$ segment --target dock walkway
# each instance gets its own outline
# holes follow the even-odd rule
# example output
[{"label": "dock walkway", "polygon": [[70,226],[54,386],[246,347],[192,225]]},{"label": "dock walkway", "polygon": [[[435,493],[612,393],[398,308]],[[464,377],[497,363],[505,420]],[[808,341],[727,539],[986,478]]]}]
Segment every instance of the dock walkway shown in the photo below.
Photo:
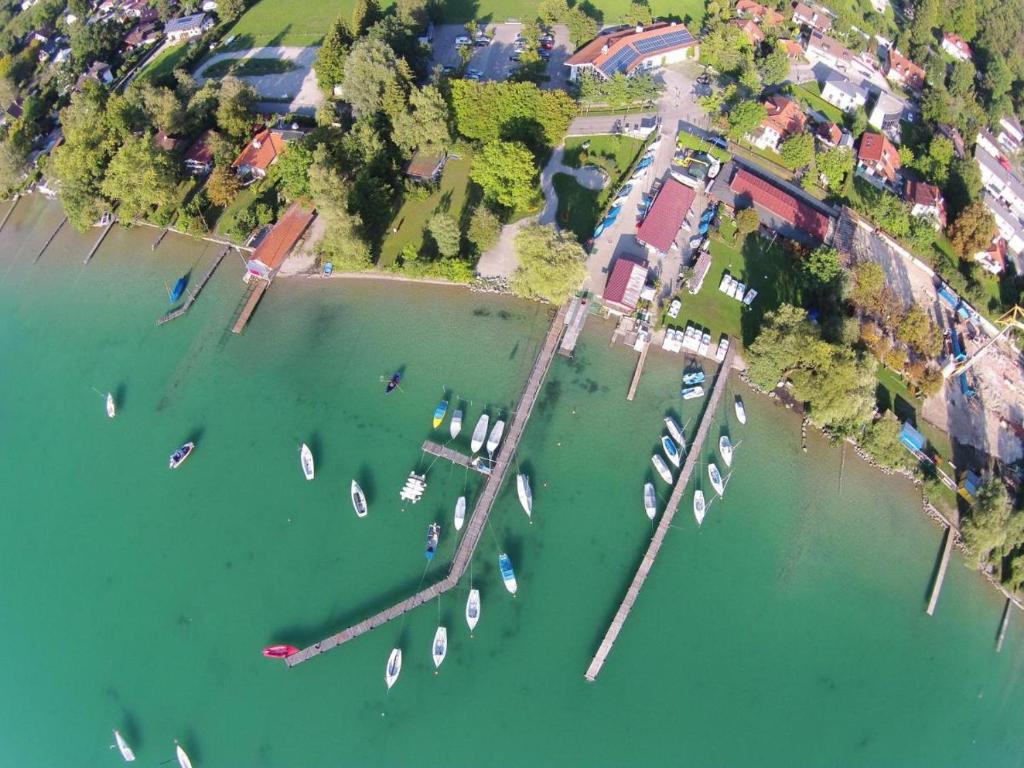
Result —
[{"label": "dock walkway", "polygon": [[247,324],[263,295],[269,287],[269,281],[256,279],[255,285],[251,285],[248,296],[231,329],[232,333],[237,334],[241,333]]},{"label": "dock walkway", "polygon": [[952,549],[956,539],[956,534],[951,526],[947,526],[946,531],[943,550],[940,562],[931,593],[926,612],[929,616],[933,615],[936,607],[950,559]]},{"label": "dock walkway", "polygon": [[299,651],[285,659],[286,666],[292,667],[362,635],[453,589],[467,570],[484,531],[495,500],[502,486],[558,346],[559,340],[564,329],[567,307],[563,306],[556,315],[536,359],[510,423],[493,468],[476,503],[471,517],[461,538],[448,575],[441,581],[428,587],[364,620]]},{"label": "dock walkway", "polygon": [[442,445],[432,441],[426,440],[422,445],[421,450],[427,453],[447,460],[457,465],[472,469],[485,475],[491,474],[490,473],[473,464],[473,459],[469,456],[453,449],[446,445]]},{"label": "dock walkway", "polygon": [[571,302],[565,318],[566,330],[559,348],[559,354],[570,358],[574,355],[575,348],[589,313],[589,303],[586,298],[574,297]]},{"label": "dock walkway", "polygon": [[714,421],[714,415],[727,384],[735,344],[730,344],[728,352],[719,369],[715,384],[707,403],[701,423],[689,449],[683,468],[673,488],[672,493],[647,550],[619,607],[607,631],[585,674],[585,679],[592,682],[599,674],[648,576],[673,521],[692,473],[700,458],[703,445]]},{"label": "dock walkway", "polygon": [[162,325],[184,315],[196,300],[200,292],[212,276],[215,271],[228,253],[229,248],[225,246],[216,257],[213,263],[209,269],[201,278],[191,291],[187,289],[188,297],[182,306],[175,310],[163,316],[157,320],[157,325]]}]

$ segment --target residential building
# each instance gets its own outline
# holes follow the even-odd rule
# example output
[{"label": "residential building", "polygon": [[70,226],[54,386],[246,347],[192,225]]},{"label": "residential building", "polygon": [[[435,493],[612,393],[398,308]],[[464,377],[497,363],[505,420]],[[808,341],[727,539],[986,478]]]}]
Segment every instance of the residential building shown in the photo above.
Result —
[{"label": "residential building", "polygon": [[884,134],[865,132],[861,138],[857,158],[857,169],[870,181],[874,183],[888,184],[892,185],[896,183],[901,162],[897,149]]},{"label": "residential building", "polygon": [[1005,240],[997,237],[986,250],[975,253],[973,259],[984,269],[994,275],[999,275],[1005,270],[1005,266],[1007,253],[1007,245]]},{"label": "residential building", "polygon": [[904,198],[911,207],[911,215],[918,217],[928,217],[932,219],[936,228],[946,228],[947,218],[944,198],[940,190],[937,186],[917,180],[907,179],[904,185]]},{"label": "residential building", "polygon": [[417,182],[437,182],[441,177],[447,158],[445,152],[432,153],[417,149],[404,169],[405,175]]},{"label": "residential building", "polygon": [[765,34],[753,19],[745,18],[736,18],[731,20],[731,23],[741,29],[754,47],[759,46],[765,39]]},{"label": "residential building", "polygon": [[805,26],[822,33],[828,32],[831,28],[833,21],[831,14],[823,9],[811,6],[802,2],[794,2],[793,9],[792,19],[794,23]]},{"label": "residential building", "polygon": [[87,71],[80,75],[73,90],[79,91],[87,80],[91,79],[102,84],[110,84],[113,80],[113,74],[109,65],[103,62],[97,61],[91,65]]},{"label": "residential building", "polygon": [[821,98],[845,112],[853,112],[857,109],[865,106],[868,98],[868,90],[854,83],[843,75],[833,71],[826,79],[821,90]]},{"label": "residential building", "polygon": [[610,312],[621,315],[631,315],[636,309],[648,277],[648,267],[642,257],[622,255],[617,258],[610,273],[602,298],[602,303]]},{"label": "residential building", "polygon": [[637,231],[635,239],[653,253],[666,253],[671,248],[682,225],[696,197],[695,190],[681,183],[676,179],[671,177],[666,179],[654,200],[651,207]]},{"label": "residential building", "polygon": [[975,151],[975,160],[979,167],[982,183],[986,190],[994,197],[1010,208],[1017,217],[1024,218],[1024,183],[1007,158],[999,151],[994,138],[988,131],[980,131],[977,137],[977,145]]},{"label": "residential building", "polygon": [[1010,152],[1015,153],[1019,151],[1024,143],[1024,129],[1016,117],[1012,115],[1008,115],[1001,118],[999,122],[1000,131],[997,138],[999,142]]},{"label": "residential building", "polygon": [[232,164],[238,174],[243,177],[264,178],[269,168],[285,150],[285,142],[279,131],[268,129],[263,129],[249,142]]},{"label": "residential building", "polygon": [[215,25],[213,19],[203,12],[186,16],[167,21],[164,30],[167,41],[173,43],[200,36]]},{"label": "residential building", "polygon": [[836,40],[815,30],[809,36],[805,50],[805,56],[811,63],[822,63],[833,69],[847,73],[857,79],[884,80],[878,72],[869,55],[860,56],[851,51]]},{"label": "residential building", "polygon": [[574,82],[582,72],[589,72],[605,80],[619,73],[630,75],[688,59],[697,59],[699,51],[698,42],[684,24],[659,22],[648,26],[632,28],[600,35],[571,56],[565,63],[570,69],[569,79]]},{"label": "residential building", "polygon": [[213,165],[213,150],[209,143],[212,131],[208,129],[199,136],[188,149],[184,157],[184,164],[190,173],[201,175],[211,172]]},{"label": "residential building", "polygon": [[973,59],[973,54],[971,49],[967,42],[959,36],[953,33],[944,32],[941,46],[944,51],[954,58],[963,61],[969,61]]},{"label": "residential building", "polygon": [[1024,217],[1017,216],[1006,203],[995,197],[986,190],[982,196],[982,200],[994,217],[999,237],[1006,242],[1007,250],[1015,255],[1018,273],[1024,273]]},{"label": "residential building", "polygon": [[288,255],[297,244],[315,217],[315,212],[304,207],[296,202],[291,205],[285,213],[259,243],[246,264],[245,280],[257,278],[269,281],[276,275]]},{"label": "residential building", "polygon": [[779,26],[784,23],[785,17],[778,11],[771,9],[752,0],[738,0],[735,10],[738,16],[748,17],[759,23],[763,23],[767,26]]},{"label": "residential building", "polygon": [[899,142],[901,131],[901,121],[909,116],[909,109],[907,104],[894,96],[887,93],[881,92],[878,97],[868,117],[869,125],[889,136],[894,142]]},{"label": "residential building", "polygon": [[894,47],[889,47],[884,67],[884,73],[887,79],[903,88],[908,90],[919,91],[923,88],[926,78],[926,71],[918,65],[898,52]]},{"label": "residential building", "polygon": [[138,23],[125,37],[124,42],[125,49],[133,49],[142,46],[151,44],[159,39],[161,35],[155,22]]},{"label": "residential building", "polygon": [[815,131],[815,136],[821,143],[830,148],[839,147],[845,147],[852,150],[854,143],[852,134],[835,123],[819,123]]},{"label": "residential building", "polygon": [[154,135],[154,142],[162,149],[168,152],[173,152],[184,144],[185,140],[180,138],[168,135],[162,128]]},{"label": "residential building", "polygon": [[799,42],[789,39],[780,39],[776,42],[783,50],[791,61],[796,61],[804,59],[804,48]]},{"label": "residential building", "polygon": [[23,114],[23,98],[18,98],[10,103],[0,115],[0,125],[5,125],[13,121],[21,118]]},{"label": "residential building", "polygon": [[803,132],[806,126],[807,119],[800,106],[796,101],[780,95],[773,95],[763,104],[768,114],[765,119],[749,138],[754,145],[761,149],[777,150],[779,144],[795,134]]}]

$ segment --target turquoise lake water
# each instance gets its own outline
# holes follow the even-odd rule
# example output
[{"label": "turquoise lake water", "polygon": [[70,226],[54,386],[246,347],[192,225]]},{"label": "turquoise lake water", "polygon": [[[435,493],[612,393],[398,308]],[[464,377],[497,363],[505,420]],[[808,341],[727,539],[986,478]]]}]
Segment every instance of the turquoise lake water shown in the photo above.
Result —
[{"label": "turquoise lake water", "polygon": [[[841,451],[812,435],[809,454],[801,453],[797,418],[742,388],[750,418],[743,428],[723,409],[716,426],[740,442],[725,499],[713,504],[700,530],[689,513],[689,493],[628,623],[596,684],[582,677],[651,537],[641,495],[666,412],[695,428],[699,406],[677,398],[681,358],[652,352],[635,402],[624,400],[636,355],[608,344],[610,325],[591,321],[573,361],[557,358],[519,451],[518,464],[534,478],[534,524],[530,526],[509,486],[501,494],[474,561],[472,579],[483,595],[482,618],[472,639],[462,617],[469,582],[440,600],[293,670],[259,655],[267,643],[307,645],[445,574],[457,540],[451,521],[456,496],[480,492],[479,478],[420,453],[436,403],[446,393],[467,402],[462,448],[480,412],[509,412],[551,320],[548,307],[463,290],[347,280],[277,280],[241,337],[227,331],[243,293],[238,257],[226,260],[187,316],[161,328],[154,321],[167,310],[166,286],[188,269],[197,278],[219,249],[171,235],[153,252],[154,230],[113,230],[90,265],[81,262],[95,235],[63,230],[36,264],[32,260],[62,217],[56,204],[24,199],[0,234],[0,482],[4,497],[0,546],[0,616],[11,652],[3,660],[0,734],[5,764],[23,766],[114,766],[110,729],[121,728],[144,766],[171,760],[176,738],[202,766],[529,765],[1019,765],[1024,633],[1017,618],[999,655],[993,651],[1003,600],[955,555],[935,617],[923,613],[942,533],[921,514],[918,494],[906,482],[878,475],[849,453],[840,485]],[[405,505],[397,498],[404,476],[427,468],[429,487],[420,505]],[[439,620],[449,628],[449,656],[435,676],[429,646]],[[396,645],[404,649],[403,675],[389,694],[383,684],[385,660]],[[514,599],[500,585],[499,551],[511,554],[520,586]],[[368,491],[370,514],[358,521],[347,499],[353,476]],[[423,553],[427,523],[442,522],[439,556],[428,568]],[[317,454],[317,479],[304,482],[296,453],[303,441]],[[168,453],[189,438],[197,452],[180,471],[167,471]],[[97,390],[117,392],[120,413],[109,422]],[[385,398],[381,377],[403,369],[402,391]]]}]

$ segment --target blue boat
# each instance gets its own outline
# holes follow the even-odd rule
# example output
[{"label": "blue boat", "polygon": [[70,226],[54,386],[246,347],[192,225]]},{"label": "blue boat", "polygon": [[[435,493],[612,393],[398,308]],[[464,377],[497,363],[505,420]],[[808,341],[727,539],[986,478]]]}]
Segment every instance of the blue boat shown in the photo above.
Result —
[{"label": "blue boat", "polygon": [[180,299],[188,282],[188,275],[186,274],[179,278],[172,289],[169,294],[169,303],[173,304]]},{"label": "blue boat", "polygon": [[395,372],[389,380],[386,386],[385,394],[391,394],[399,385],[401,378],[401,372]]},{"label": "blue boat", "polygon": [[507,554],[501,553],[499,556],[499,567],[505,587],[513,596],[517,590],[517,581],[513,569],[511,560]]},{"label": "blue boat", "polygon": [[616,196],[617,199],[621,199],[627,197],[633,189],[633,184],[626,184],[621,188]]},{"label": "blue boat", "polygon": [[597,226],[594,231],[593,235],[593,239],[597,239],[604,231],[608,224],[606,220],[602,220]]},{"label": "blue boat", "polygon": [[682,381],[683,385],[690,386],[703,383],[706,377],[703,370],[699,370],[683,374]]},{"label": "blue boat", "polygon": [[653,164],[653,158],[649,156],[642,159],[637,165],[635,170],[638,171],[645,169]]},{"label": "blue boat", "polygon": [[425,555],[428,560],[432,560],[434,557],[438,543],[440,531],[440,526],[437,522],[429,524],[428,528],[427,537],[427,545]]}]

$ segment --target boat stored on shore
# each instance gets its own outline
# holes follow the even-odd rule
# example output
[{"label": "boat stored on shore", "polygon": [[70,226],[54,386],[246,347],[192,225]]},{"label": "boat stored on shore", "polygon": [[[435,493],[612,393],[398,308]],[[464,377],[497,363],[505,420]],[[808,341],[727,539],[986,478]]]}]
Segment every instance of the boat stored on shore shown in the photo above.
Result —
[{"label": "boat stored on shore", "polygon": [[651,459],[654,466],[662,480],[671,485],[673,481],[672,474],[664,460],[659,454],[654,454]]},{"label": "boat stored on shore", "polygon": [[706,373],[702,370],[698,370],[692,371],[683,374],[682,379],[682,384],[685,386],[691,386],[699,384],[703,384],[706,378]]},{"label": "boat stored on shore", "polygon": [[679,468],[681,464],[681,455],[679,450],[671,437],[663,435],[661,438],[662,447],[666,456],[673,465],[677,468]]},{"label": "boat stored on shore", "polygon": [[647,482],[644,486],[644,505],[645,511],[649,519],[654,521],[657,511],[657,497],[655,488],[653,483]]},{"label": "boat stored on shore", "polygon": [[727,467],[731,467],[733,456],[734,448],[728,436],[726,435],[721,435],[719,442],[719,451],[726,466]]},{"label": "boat stored on shore", "polygon": [[390,690],[397,680],[401,672],[402,660],[402,653],[400,648],[394,648],[389,657],[386,668],[385,679],[387,687]]},{"label": "boat stored on shore", "polygon": [[528,517],[532,519],[532,492],[529,481],[529,477],[524,473],[517,474],[517,494],[521,505]]},{"label": "boat stored on shore", "polygon": [[460,496],[456,503],[454,515],[454,526],[456,531],[460,531],[465,521],[466,501],[466,496]]},{"label": "boat stored on shore", "polygon": [[486,438],[489,422],[489,417],[486,413],[481,415],[474,429],[471,440],[471,451],[476,454],[483,445]]},{"label": "boat stored on shore", "polygon": [[433,417],[433,428],[436,429],[443,423],[448,407],[448,400],[441,400],[435,409]]},{"label": "boat stored on shore", "polygon": [[747,418],[744,403],[738,394],[735,398],[734,408],[737,419],[741,424],[746,424]]},{"label": "boat stored on shore", "polygon": [[487,441],[486,447],[488,454],[493,455],[501,441],[505,426],[505,422],[499,419],[496,422]]},{"label": "boat stored on shore", "polygon": [[724,482],[718,467],[713,463],[709,463],[708,470],[709,478],[715,491],[720,498],[724,493]]},{"label": "boat stored on shore", "polygon": [[472,634],[479,620],[481,612],[481,603],[480,594],[478,589],[471,589],[467,601],[465,613],[467,624]]},{"label": "boat stored on shore", "polygon": [[366,498],[364,493],[357,481],[353,479],[350,488],[352,504],[357,517],[362,518],[366,516],[368,512],[368,508]]},{"label": "boat stored on shore", "polygon": [[113,732],[115,740],[115,743],[123,759],[127,762],[133,762],[136,758],[133,751],[129,746],[116,728]]},{"label": "boat stored on shore", "polygon": [[685,452],[687,444],[682,430],[674,418],[668,416],[664,418],[664,422],[669,433],[681,452]]},{"label": "boat stored on shore", "polygon": [[300,448],[300,462],[304,476],[307,481],[313,480],[315,471],[313,455],[307,444],[303,443]]},{"label": "boat stored on shore", "polygon": [[450,435],[453,440],[457,438],[461,431],[463,419],[463,411],[460,409],[456,409],[453,413],[453,415],[449,425],[449,429]]},{"label": "boat stored on shore", "polygon": [[108,392],[105,403],[106,415],[111,419],[115,418],[116,414],[116,406],[113,394]]},{"label": "boat stored on shore", "polygon": [[440,529],[440,525],[435,522],[428,525],[427,532],[427,539],[425,555],[428,560],[432,560],[436,552],[439,539]]},{"label": "boat stored on shore", "polygon": [[447,631],[445,626],[439,626],[436,631],[432,645],[432,656],[436,671],[443,662],[445,658],[447,650]]},{"label": "boat stored on shore", "polygon": [[702,490],[698,489],[694,492],[693,505],[693,510],[698,526],[702,524],[706,511],[706,504],[704,495]]},{"label": "boat stored on shore", "polygon": [[499,567],[505,588],[512,594],[515,595],[517,591],[517,583],[511,560],[505,552],[499,555]]},{"label": "boat stored on shore", "polygon": [[192,453],[195,447],[195,443],[190,441],[186,443],[176,450],[170,457],[169,464],[169,468],[173,470],[179,468]]}]

